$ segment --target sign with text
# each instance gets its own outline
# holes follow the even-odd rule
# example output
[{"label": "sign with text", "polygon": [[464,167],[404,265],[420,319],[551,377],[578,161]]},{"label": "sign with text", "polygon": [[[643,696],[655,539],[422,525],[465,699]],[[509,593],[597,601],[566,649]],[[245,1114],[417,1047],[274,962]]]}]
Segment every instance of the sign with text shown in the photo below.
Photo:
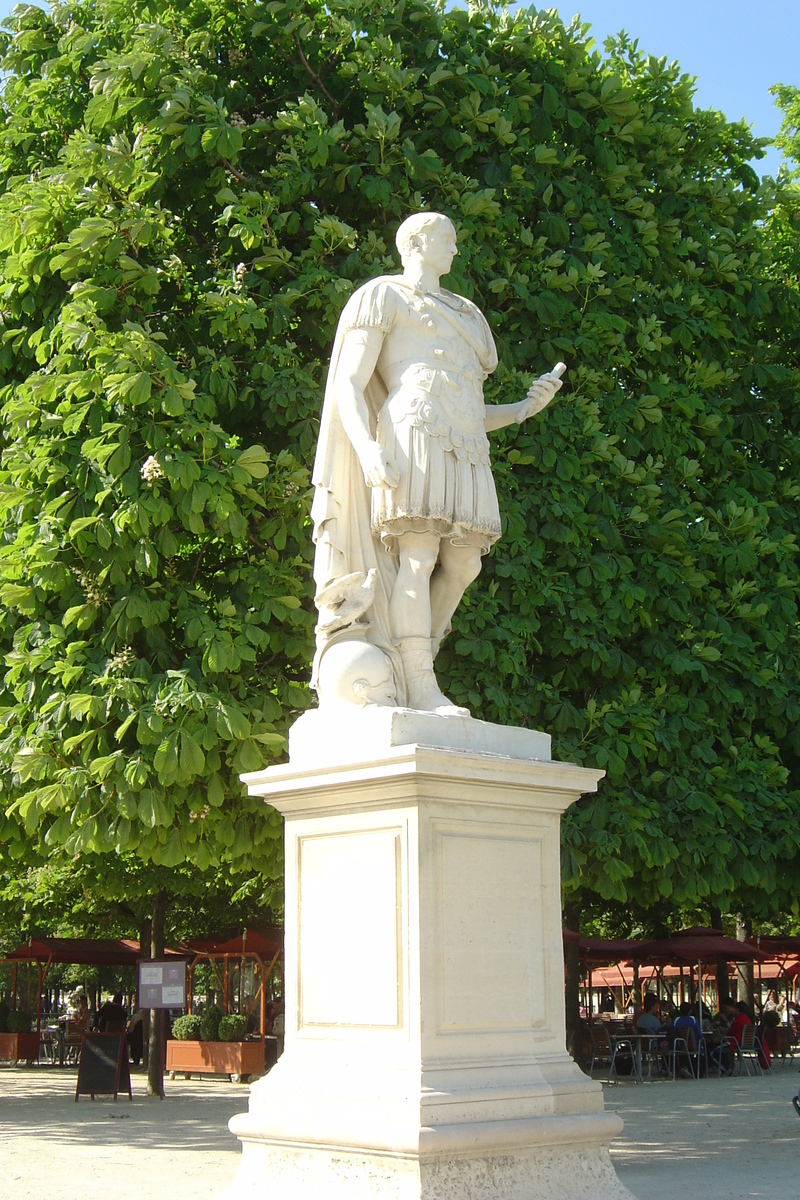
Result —
[{"label": "sign with text", "polygon": [[139,962],[139,979],[138,996],[139,1007],[143,1009],[164,1009],[183,1008],[186,1004],[186,962],[182,960],[154,961]]}]

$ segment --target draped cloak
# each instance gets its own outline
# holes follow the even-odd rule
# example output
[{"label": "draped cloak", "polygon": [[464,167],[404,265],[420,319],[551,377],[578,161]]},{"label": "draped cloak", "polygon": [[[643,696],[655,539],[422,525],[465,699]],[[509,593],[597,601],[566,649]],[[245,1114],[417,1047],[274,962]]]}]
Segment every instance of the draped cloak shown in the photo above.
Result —
[{"label": "draped cloak", "polygon": [[[333,641],[359,636],[377,646],[391,661],[400,706],[406,702],[406,692],[401,659],[392,638],[389,616],[389,604],[398,569],[398,558],[384,548],[371,525],[371,490],[365,483],[361,465],[342,423],[337,404],[338,374],[345,339],[350,330],[375,329],[385,334],[391,329],[395,306],[386,300],[402,303],[403,292],[414,307],[419,303],[419,293],[399,275],[377,277],[357,290],[345,305],[337,328],[325,392],[312,482],[315,488],[311,512],[315,549],[314,572],[317,604],[322,615],[325,594],[337,593],[338,580],[356,601],[354,623],[330,632],[321,620],[317,627],[317,648],[311,685],[315,687],[320,656]],[[425,296],[428,306],[434,301],[441,317],[478,354],[485,376],[493,370],[498,360],[489,328],[480,311],[466,299],[443,291],[436,298]],[[377,369],[364,391],[372,438],[376,437],[378,418],[389,393]],[[365,612],[358,614],[358,595],[363,584],[371,583],[374,589],[360,593],[371,601]],[[472,321],[465,323],[463,317],[468,314]]]}]

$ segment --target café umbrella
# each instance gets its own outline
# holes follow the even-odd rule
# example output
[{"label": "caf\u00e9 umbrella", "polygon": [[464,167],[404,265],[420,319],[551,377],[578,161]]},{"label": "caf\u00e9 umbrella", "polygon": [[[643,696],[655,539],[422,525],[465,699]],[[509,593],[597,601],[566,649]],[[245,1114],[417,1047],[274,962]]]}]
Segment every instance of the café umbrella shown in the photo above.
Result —
[{"label": "caf\u00e9 umbrella", "polygon": [[641,950],[641,962],[675,965],[687,964],[692,970],[696,965],[698,974],[697,1006],[698,1022],[702,1030],[702,974],[703,962],[707,964],[721,958],[729,962],[752,962],[766,959],[767,955],[748,943],[728,937],[718,930],[706,927],[693,927],[674,934],[667,938],[648,942]]}]

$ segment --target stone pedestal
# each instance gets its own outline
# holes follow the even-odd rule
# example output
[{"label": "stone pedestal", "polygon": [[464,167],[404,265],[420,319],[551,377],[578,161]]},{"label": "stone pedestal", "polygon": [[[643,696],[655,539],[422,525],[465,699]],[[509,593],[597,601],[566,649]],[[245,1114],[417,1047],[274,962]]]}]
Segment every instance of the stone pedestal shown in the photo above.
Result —
[{"label": "stone pedestal", "polygon": [[297,1200],[632,1200],[611,1167],[607,1143],[622,1129],[620,1118],[604,1112],[600,1084],[586,1079],[565,1051],[564,980],[560,911],[559,815],[583,793],[595,790],[602,773],[549,761],[549,739],[540,734],[503,730],[477,721],[440,718],[395,710],[372,710],[355,716],[344,749],[314,753],[307,723],[291,740],[291,764],[244,777],[249,788],[286,817],[286,1026],[284,1055],[269,1075],[252,1087],[249,1112],[230,1121],[243,1145],[242,1164],[228,1197]]}]

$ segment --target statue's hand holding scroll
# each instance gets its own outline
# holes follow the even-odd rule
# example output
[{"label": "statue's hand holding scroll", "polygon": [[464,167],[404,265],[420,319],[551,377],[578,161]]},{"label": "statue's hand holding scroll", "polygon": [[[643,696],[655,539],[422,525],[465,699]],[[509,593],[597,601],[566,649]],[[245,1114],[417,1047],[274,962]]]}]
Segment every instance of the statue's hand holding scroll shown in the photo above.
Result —
[{"label": "statue's hand holding scroll", "polygon": [[562,362],[558,362],[551,372],[542,375],[531,385],[525,398],[519,405],[519,422],[523,421],[541,411],[548,405],[562,386],[561,376],[566,372],[566,365]]},{"label": "statue's hand holding scroll", "polygon": [[373,441],[369,441],[359,449],[358,456],[364,475],[365,483],[370,487],[389,489],[396,487],[400,478],[399,473],[391,459],[380,445]]}]

